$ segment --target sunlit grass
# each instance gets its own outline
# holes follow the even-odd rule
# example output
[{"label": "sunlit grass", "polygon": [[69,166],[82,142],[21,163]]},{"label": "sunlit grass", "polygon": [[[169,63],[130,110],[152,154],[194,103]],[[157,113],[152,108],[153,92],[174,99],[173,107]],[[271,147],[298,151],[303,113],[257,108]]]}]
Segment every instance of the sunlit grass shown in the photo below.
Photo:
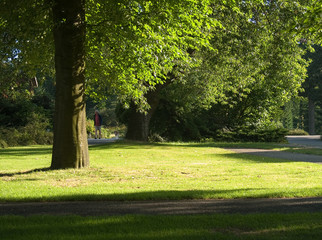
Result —
[{"label": "sunlit grass", "polygon": [[0,235],[2,240],[9,240],[13,239],[17,240],[60,239],[91,239],[95,240],[102,239],[107,239],[111,240],[122,239],[132,240],[137,239],[171,240],[180,239],[219,239],[280,239],[291,240],[314,239],[320,239],[322,232],[322,213],[297,213],[295,214],[256,214],[240,215],[234,214],[230,215],[218,214],[214,215],[192,216],[137,216],[91,217],[67,216],[34,216],[30,217],[10,216],[4,216],[0,217]]},{"label": "sunlit grass", "polygon": [[54,171],[46,169],[50,166],[51,156],[51,148],[38,146],[4,149],[0,149],[0,201],[32,201],[81,200],[135,200],[158,199],[195,199],[228,198],[288,197],[299,197],[322,196],[322,165],[318,164],[292,161],[239,154],[220,148],[216,144],[208,143],[182,143],[146,144],[122,142],[90,147],[91,168],[76,170],[71,169]]}]

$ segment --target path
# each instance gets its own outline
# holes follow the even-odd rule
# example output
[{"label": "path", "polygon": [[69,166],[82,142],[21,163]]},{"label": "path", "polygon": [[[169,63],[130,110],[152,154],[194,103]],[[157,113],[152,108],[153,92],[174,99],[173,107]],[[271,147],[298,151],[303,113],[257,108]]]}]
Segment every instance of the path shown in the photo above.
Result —
[{"label": "path", "polygon": [[[269,157],[273,158],[284,159],[292,161],[305,162],[310,162],[315,163],[322,164],[322,156],[319,155],[305,154],[286,152],[274,150],[262,149],[254,149],[234,148],[227,148],[227,149],[237,153],[249,154],[264,157]],[[322,148],[322,142],[320,139],[320,135],[315,135],[311,136],[287,136],[288,143],[292,146],[297,146],[315,148]]]},{"label": "path", "polygon": [[119,141],[119,138],[115,138],[103,139],[97,139],[92,138],[88,139],[88,145],[93,145],[104,144],[117,141],[118,139]]},{"label": "path", "polygon": [[97,216],[122,215],[132,214],[149,215],[180,215],[203,214],[215,214],[219,213],[230,214],[240,213],[240,214],[263,213],[282,213],[305,212],[322,212],[322,196],[315,198],[269,199],[241,199],[219,200],[193,200],[171,201],[131,201],[127,202],[105,201],[63,202],[42,202],[20,203],[0,203],[0,215],[19,215],[26,216],[38,214],[60,215],[64,215]]},{"label": "path", "polygon": [[311,135],[307,136],[287,136],[287,139],[290,145],[311,147],[318,148],[322,148],[322,142],[320,138],[320,135]]},{"label": "path", "polygon": [[306,154],[295,153],[279,151],[275,150],[261,149],[254,149],[234,148],[226,148],[226,149],[237,153],[248,154],[264,157],[268,157],[273,158],[291,160],[289,161],[304,162],[310,162],[315,163],[322,164],[322,156],[318,155]]}]

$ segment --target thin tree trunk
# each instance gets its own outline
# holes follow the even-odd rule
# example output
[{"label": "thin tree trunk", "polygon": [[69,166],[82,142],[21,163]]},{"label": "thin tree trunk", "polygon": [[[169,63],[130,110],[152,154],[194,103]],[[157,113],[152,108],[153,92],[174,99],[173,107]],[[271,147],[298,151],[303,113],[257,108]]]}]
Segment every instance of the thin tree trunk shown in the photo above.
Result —
[{"label": "thin tree trunk", "polygon": [[54,29],[55,53],[56,85],[55,115],[54,118],[54,141],[51,168],[55,169],[72,168],[80,168],[89,166],[88,144],[87,142],[86,125],[85,102],[84,98],[85,82],[84,70],[85,70],[84,50],[85,38],[85,0],[55,0],[53,7]]},{"label": "thin tree trunk", "polygon": [[314,135],[315,133],[315,105],[314,101],[310,98],[309,97],[308,106],[308,115],[309,129],[309,133],[310,135]]}]

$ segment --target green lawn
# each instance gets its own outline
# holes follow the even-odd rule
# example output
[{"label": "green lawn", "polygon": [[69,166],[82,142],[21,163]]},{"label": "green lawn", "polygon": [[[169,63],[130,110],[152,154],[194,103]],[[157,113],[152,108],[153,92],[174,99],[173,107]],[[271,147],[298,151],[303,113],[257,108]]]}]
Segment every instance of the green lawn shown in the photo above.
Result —
[{"label": "green lawn", "polygon": [[214,239],[218,240],[223,239],[263,239],[272,240],[276,239],[293,240],[314,239],[318,240],[322,235],[322,213],[296,213],[294,214],[271,214],[225,215],[221,214],[217,215],[187,216],[125,216],[103,217],[57,216],[43,216],[21,217],[10,216],[0,217],[0,236],[2,240],[49,240],[53,239],[68,240],[77,239],[110,240],[151,240],[183,240],[192,239],[199,240]]},{"label": "green lawn", "polygon": [[[76,170],[75,169],[48,171],[51,159],[51,148],[47,146],[40,146],[0,149],[0,201],[47,201],[70,200],[135,200],[158,199],[195,199],[228,198],[288,197],[299,197],[322,196],[322,165],[318,164],[259,157],[234,153],[219,147],[224,145],[209,143],[151,144],[119,142],[105,145],[90,147],[91,168]],[[275,145],[260,145],[273,148]]]},{"label": "green lawn", "polygon": [[[47,201],[70,200],[121,200],[218,198],[322,196],[322,165],[310,163],[297,162],[239,154],[225,150],[220,147],[250,147],[275,148],[279,145],[265,144],[217,144],[211,143],[193,144],[145,144],[120,142],[99,146],[90,146],[91,168],[76,170],[49,170],[51,158],[51,147],[40,146],[0,149],[0,201]],[[268,214],[224,214],[176,216],[142,216],[138,215],[94,217],[66,216],[50,216],[44,215],[27,217],[17,216],[0,216],[0,240],[17,240],[58,239],[64,240],[81,239],[118,239],[141,240],[148,239],[161,240],[184,239],[283,239],[287,240],[320,239],[322,232],[322,212],[316,213]]]}]

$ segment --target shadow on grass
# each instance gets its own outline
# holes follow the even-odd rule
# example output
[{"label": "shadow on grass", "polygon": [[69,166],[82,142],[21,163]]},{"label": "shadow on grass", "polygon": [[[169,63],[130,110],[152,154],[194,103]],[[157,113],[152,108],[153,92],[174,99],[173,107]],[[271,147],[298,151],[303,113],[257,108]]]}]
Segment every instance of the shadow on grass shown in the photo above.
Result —
[{"label": "shadow on grass", "polygon": [[[243,152],[237,152],[224,154],[220,154],[224,157],[239,159],[245,161],[250,161],[260,163],[276,163],[297,162],[306,162],[322,164],[322,156],[320,155],[315,155],[299,153],[295,153],[283,151],[272,151],[258,150],[254,149],[256,150],[250,150]],[[219,155],[218,153],[217,156]]]},{"label": "shadow on grass", "polygon": [[103,144],[94,145],[90,145],[88,149],[116,149],[120,148],[127,149],[149,149],[155,147],[165,147],[196,148],[219,148],[236,147],[245,148],[255,148],[272,149],[277,147],[281,147],[281,145],[276,143],[246,143],[236,142],[232,143],[228,142],[203,142],[205,143],[199,142],[179,142],[167,143],[169,142],[161,143],[151,143],[136,141],[125,140],[121,140],[116,142],[111,142]]},{"label": "shadow on grass", "polygon": [[45,235],[47,240],[56,239],[102,239],[119,240],[123,239],[132,240],[146,240],[150,239],[159,240],[166,240],[189,239],[193,240],[208,239],[283,239],[287,240],[320,239],[322,233],[321,222],[321,213],[308,214],[302,213],[298,214],[259,214],[241,215],[237,214],[229,215],[222,214],[197,216],[130,216],[96,217],[64,216],[34,216],[30,217],[12,216],[8,216],[0,217],[0,235],[5,239],[25,240],[34,239],[43,239]]},{"label": "shadow on grass", "polygon": [[52,147],[50,146],[46,147],[23,147],[0,149],[0,155],[5,156],[3,155],[14,156],[19,156],[17,157],[24,156],[49,154],[53,153],[52,152]]},{"label": "shadow on grass", "polygon": [[0,177],[12,177],[22,175],[26,175],[35,173],[40,172],[44,172],[53,170],[49,167],[45,167],[47,168],[39,168],[26,171],[22,171],[10,173],[0,173]]},{"label": "shadow on grass", "polygon": [[225,158],[242,160],[242,162],[248,163],[246,162],[263,163],[281,163],[294,162],[294,160],[287,159],[283,159],[276,156],[277,157],[263,156],[259,156],[254,154],[240,153],[228,153],[224,154],[216,154],[216,156],[220,156],[224,159]]}]

